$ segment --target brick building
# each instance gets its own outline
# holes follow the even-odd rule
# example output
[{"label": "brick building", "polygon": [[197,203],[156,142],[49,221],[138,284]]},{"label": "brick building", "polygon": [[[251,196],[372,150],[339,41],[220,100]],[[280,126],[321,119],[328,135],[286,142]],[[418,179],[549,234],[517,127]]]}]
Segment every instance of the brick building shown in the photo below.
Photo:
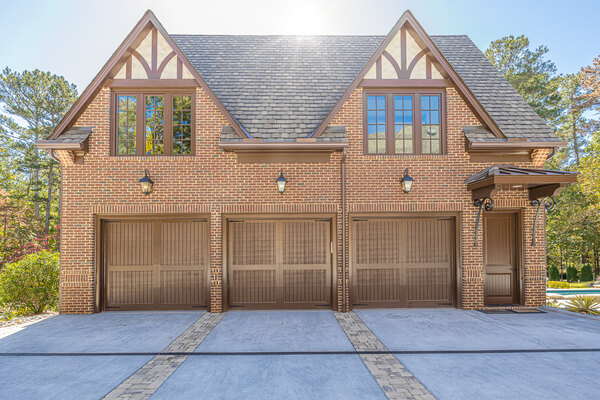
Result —
[{"label": "brick building", "polygon": [[[563,186],[577,179],[572,173],[542,170],[544,162],[563,144],[466,36],[428,36],[409,11],[403,15],[387,36],[325,36],[321,37],[169,35],[151,12],[146,13],[48,138],[37,143],[62,163],[61,277],[60,309],[62,313],[88,313],[106,310],[206,308],[215,313],[234,308],[331,308],[344,311],[357,307],[442,307],[477,308],[496,305],[538,306],[545,302],[545,260],[544,207]],[[143,187],[145,176],[153,183]]]}]

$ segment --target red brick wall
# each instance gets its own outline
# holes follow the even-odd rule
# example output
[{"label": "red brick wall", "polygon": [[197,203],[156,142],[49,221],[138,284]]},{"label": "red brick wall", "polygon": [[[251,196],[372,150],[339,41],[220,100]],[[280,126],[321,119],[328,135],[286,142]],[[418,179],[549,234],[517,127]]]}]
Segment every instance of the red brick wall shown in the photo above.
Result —
[{"label": "red brick wall", "polygon": [[[63,168],[61,275],[61,313],[88,313],[94,310],[97,283],[95,269],[96,215],[171,213],[201,213],[210,216],[211,244],[210,266],[211,276],[211,311],[220,311],[226,301],[223,297],[223,237],[222,222],[225,215],[245,213],[303,213],[326,214],[336,218],[338,304],[341,308],[341,210],[340,153],[333,154],[329,163],[291,163],[243,164],[237,163],[235,154],[222,151],[217,148],[222,126],[228,123],[201,88],[196,91],[197,155],[184,157],[117,157],[109,155],[110,89],[103,88],[77,122],[76,126],[91,126],[95,129],[90,138],[90,152],[86,155],[84,164],[74,164],[66,152],[58,152]],[[439,156],[364,156],[362,140],[362,91],[357,89],[336,115],[331,125],[346,125],[349,144],[347,163],[347,205],[349,214],[372,212],[446,211],[460,213],[460,256],[458,266],[462,288],[462,308],[473,308],[483,306],[483,247],[473,247],[476,212],[463,180],[489,164],[470,163],[464,149],[463,125],[481,124],[454,89],[447,91],[448,143],[447,154]],[[526,194],[520,190],[499,194],[496,203],[497,208],[512,208],[522,211],[525,297],[526,305],[538,305],[544,302],[545,253],[543,224],[539,224],[536,248],[529,245],[535,210],[528,205]],[[146,197],[140,192],[138,181],[143,175],[144,169],[148,169],[155,184],[153,193]],[[415,181],[411,194],[403,194],[398,181],[407,167]],[[288,182],[284,196],[278,193],[275,183],[282,167]],[[538,156],[536,166],[544,161]]]}]

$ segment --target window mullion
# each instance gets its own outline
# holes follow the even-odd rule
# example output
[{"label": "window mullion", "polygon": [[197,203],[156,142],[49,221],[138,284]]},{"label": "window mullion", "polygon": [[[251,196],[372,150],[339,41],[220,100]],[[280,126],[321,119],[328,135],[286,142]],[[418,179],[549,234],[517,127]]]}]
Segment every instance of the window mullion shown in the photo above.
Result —
[{"label": "window mullion", "polygon": [[144,114],[145,97],[144,93],[140,93],[136,95],[136,155],[144,155],[145,153],[145,112]]},{"label": "window mullion", "polygon": [[173,155],[173,94],[165,94],[164,100],[165,102],[163,135],[164,145],[164,155]]},{"label": "window mullion", "polygon": [[386,97],[386,138],[387,154],[395,154],[395,144],[394,142],[395,130],[393,114],[394,113],[393,94],[388,93]]},{"label": "window mullion", "polygon": [[415,154],[422,154],[422,139],[421,116],[421,95],[416,93],[415,92],[414,99],[414,107],[413,114],[414,128],[413,137],[414,143],[413,141],[413,146]]}]

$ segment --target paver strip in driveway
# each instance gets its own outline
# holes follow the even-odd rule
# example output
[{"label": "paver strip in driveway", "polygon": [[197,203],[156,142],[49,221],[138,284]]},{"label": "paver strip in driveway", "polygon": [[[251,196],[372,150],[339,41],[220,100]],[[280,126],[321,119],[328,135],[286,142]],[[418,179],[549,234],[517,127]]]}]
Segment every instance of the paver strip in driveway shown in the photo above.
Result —
[{"label": "paver strip in driveway", "polygon": [[[130,399],[135,400],[148,399],[171,375],[189,357],[186,355],[157,355],[103,398],[108,399]],[[190,353],[194,351],[218,323],[223,318],[224,314],[220,314],[206,313],[163,350],[163,353]]]},{"label": "paver strip in driveway", "polygon": [[[363,361],[386,395],[390,399],[401,399],[430,400],[435,398],[400,362],[393,354],[361,354],[360,356]],[[353,311],[346,313],[335,312],[335,316],[354,347],[358,351],[388,351],[387,347],[381,343],[371,331]]]}]

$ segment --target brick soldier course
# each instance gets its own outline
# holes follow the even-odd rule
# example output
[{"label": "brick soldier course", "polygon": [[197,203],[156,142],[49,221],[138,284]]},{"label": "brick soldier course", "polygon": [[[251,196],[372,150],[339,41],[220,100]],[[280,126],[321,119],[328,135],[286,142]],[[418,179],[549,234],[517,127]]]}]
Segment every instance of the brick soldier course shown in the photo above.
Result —
[{"label": "brick soldier course", "polygon": [[[112,139],[114,106],[113,91],[127,91],[117,87],[119,68],[132,68],[119,58],[93,88],[83,93],[80,110],[71,113],[43,145],[60,160],[62,168],[60,313],[89,313],[101,311],[103,288],[100,260],[100,218],[161,215],[170,216],[202,215],[208,220],[210,235],[209,260],[209,312],[221,312],[227,308],[225,252],[228,238],[224,236],[225,219],[237,215],[270,215],[276,217],[300,215],[328,215],[334,223],[334,278],[333,309],[347,312],[351,307],[351,264],[349,238],[351,217],[359,215],[409,216],[413,214],[452,215],[457,223],[455,266],[455,307],[470,309],[484,307],[484,245],[473,246],[478,208],[473,205],[472,194],[464,180],[493,164],[511,164],[516,167],[540,169],[556,147],[563,144],[550,132],[543,136],[537,120],[521,126],[522,139],[513,138],[511,130],[500,123],[505,116],[497,116],[498,127],[493,128],[462,86],[446,76],[444,85],[445,149],[440,155],[364,154],[364,95],[371,90],[359,85],[338,89],[328,109],[342,96],[342,101],[326,123],[322,114],[317,122],[329,127],[345,127],[342,143],[347,143],[345,182],[345,211],[343,215],[341,170],[342,152],[333,150],[328,160],[320,162],[288,162],[284,159],[273,161],[241,163],[237,151],[224,151],[220,146],[227,144],[279,143],[310,144],[336,143],[337,138],[321,140],[286,131],[285,116],[275,115],[266,132],[282,121],[279,136],[260,136],[260,120],[275,112],[265,106],[252,118],[245,115],[245,109],[237,110],[214,76],[203,76],[202,52],[195,53],[193,40],[183,35],[174,38],[187,57],[198,62],[181,62],[178,78],[193,64],[198,71],[187,72],[200,82],[187,89],[194,94],[195,154],[180,156],[116,156]],[[531,206],[526,184],[520,189],[499,187],[493,196],[495,210],[511,210],[519,213],[520,290],[523,294],[522,306],[535,307],[545,303],[545,244],[543,211],[537,226],[535,246],[530,245],[537,208]],[[465,127],[486,127],[487,143],[500,143],[497,153],[509,161],[493,162],[474,157],[467,145],[478,141],[465,132]],[[457,69],[462,65],[446,40],[471,42],[463,37],[434,37],[434,41]],[[66,148],[65,141],[74,127],[91,127],[91,132],[81,140],[81,149]],[[355,76],[384,38],[371,37],[364,49]],[[144,196],[137,183],[147,169],[154,183],[153,193]],[[406,168],[415,181],[409,194],[401,193],[400,180]],[[141,35],[145,26],[155,26],[168,37],[150,12],[140,21],[137,33]],[[515,143],[531,146],[528,161],[508,148]],[[284,195],[278,192],[274,181],[282,169],[288,181]],[[405,14],[391,35],[396,33],[408,21],[418,32],[420,27],[411,14]],[[245,134],[244,123],[254,133],[254,137],[226,139],[233,128]],[[515,114],[517,119],[537,118],[530,108]],[[123,79],[122,87],[140,84],[141,79]],[[140,43],[132,38],[124,45],[134,48]],[[495,76],[490,81],[491,89],[501,78]],[[493,137],[494,128],[506,137]],[[444,69],[436,63],[427,67]],[[481,103],[492,100],[479,96]],[[479,242],[483,243],[483,234],[480,230]],[[165,86],[175,85],[171,78]],[[241,99],[250,93],[238,93]],[[304,130],[316,131],[312,125]],[[345,219],[346,233],[341,231]],[[190,77],[180,81],[189,84]],[[346,253],[344,276],[344,249]]]}]

